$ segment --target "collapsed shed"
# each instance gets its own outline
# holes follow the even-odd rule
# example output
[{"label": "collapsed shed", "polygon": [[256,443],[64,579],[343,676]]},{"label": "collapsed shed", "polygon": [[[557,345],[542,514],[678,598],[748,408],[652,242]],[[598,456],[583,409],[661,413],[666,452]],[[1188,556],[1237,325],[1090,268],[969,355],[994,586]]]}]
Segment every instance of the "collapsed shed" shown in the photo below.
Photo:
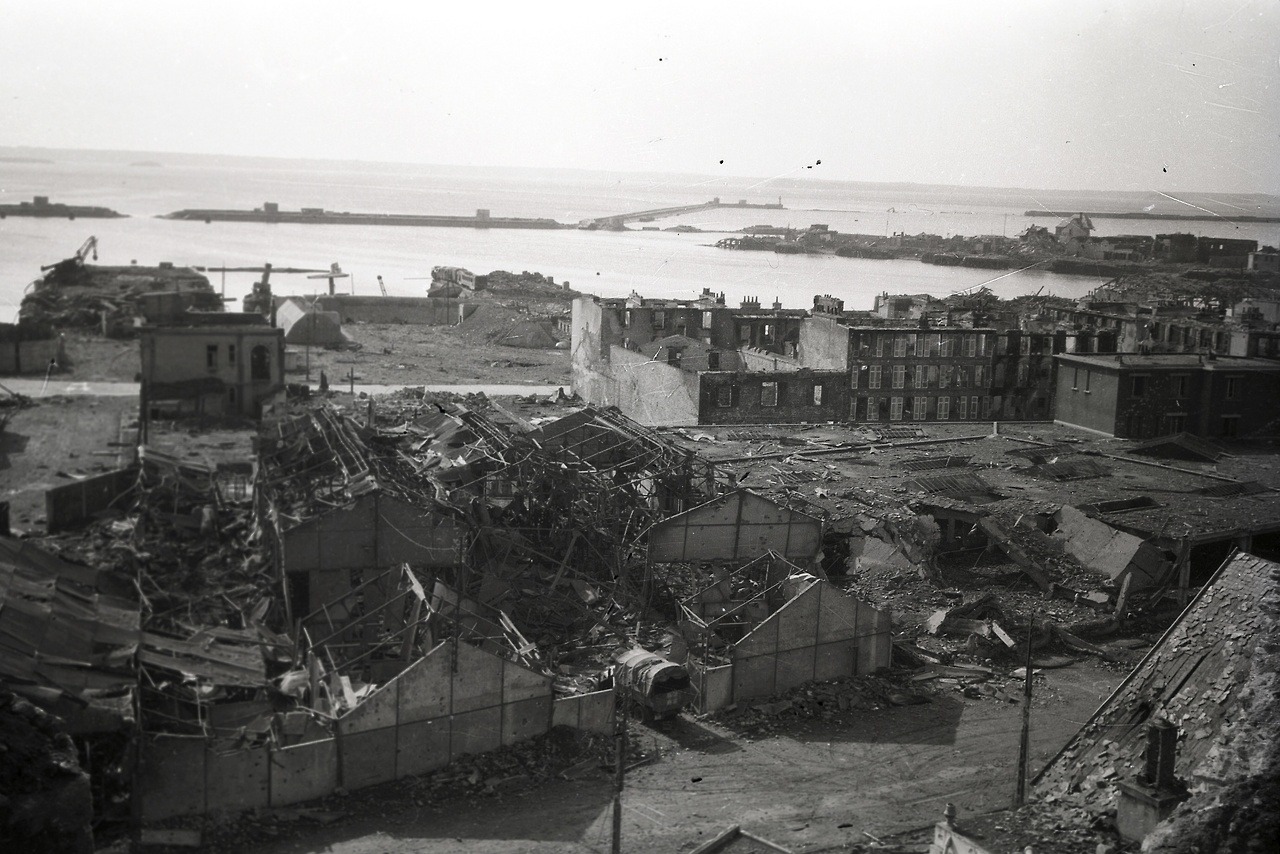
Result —
[{"label": "collapsed shed", "polygon": [[803,565],[811,563],[822,548],[822,522],[818,518],[788,507],[748,489],[741,489],[716,497],[705,503],[655,524],[648,530],[648,559],[655,563],[706,561],[740,562],[774,554]]},{"label": "collapsed shed", "polygon": [[0,674],[11,689],[64,719],[69,734],[120,730],[133,719],[134,674],[131,662],[140,641],[139,607],[128,586],[117,585],[99,570],[70,563],[27,542],[0,537]]},{"label": "collapsed shed", "polygon": [[865,604],[774,553],[767,553],[736,570],[719,574],[717,580],[680,603],[685,618],[681,626],[690,648],[692,680],[699,691],[698,706],[703,713],[752,699],[783,693],[804,683],[867,674],[889,665],[892,649],[890,613]]}]

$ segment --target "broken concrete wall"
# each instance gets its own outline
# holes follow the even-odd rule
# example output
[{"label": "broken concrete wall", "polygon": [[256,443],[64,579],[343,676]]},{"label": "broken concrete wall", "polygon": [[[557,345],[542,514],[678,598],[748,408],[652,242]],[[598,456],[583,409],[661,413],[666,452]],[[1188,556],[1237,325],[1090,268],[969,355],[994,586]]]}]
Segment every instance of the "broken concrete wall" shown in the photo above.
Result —
[{"label": "broken concrete wall", "polygon": [[227,752],[214,749],[204,738],[190,736],[158,735],[145,739],[140,748],[140,769],[134,784],[143,823],[152,823],[173,817],[217,811],[237,812],[257,808],[278,807],[307,801],[330,794],[339,787],[337,741],[332,738],[286,747],[264,745]]},{"label": "broken concrete wall", "polygon": [[61,336],[54,338],[31,340],[0,340],[0,375],[44,374],[52,361],[62,366],[66,359],[63,340]]},{"label": "broken concrete wall", "polygon": [[1117,530],[1103,522],[1089,517],[1074,507],[1065,504],[1056,515],[1058,527],[1051,537],[1061,542],[1064,549],[1088,569],[1104,574],[1118,584],[1122,583],[1126,574],[1131,575],[1130,589],[1136,591],[1157,584],[1163,577],[1167,564],[1162,551],[1137,537]]},{"label": "broken concrete wall", "polygon": [[441,644],[337,722],[341,784],[349,790],[435,769],[462,755],[485,752],[547,732],[552,725],[552,679],[462,642],[456,646],[456,673],[453,669],[455,648],[452,642]]},{"label": "broken concrete wall", "polygon": [[802,591],[758,625],[732,648],[732,664],[717,667],[695,668],[692,681],[699,690],[699,710],[706,712],[751,699],[783,693],[805,683],[871,673],[890,664],[892,638],[889,614],[846,595],[825,581],[812,579]]},{"label": "broken concrete wall", "polygon": [[612,719],[612,692],[600,692],[572,699],[555,718],[551,678],[464,643],[455,644],[445,641],[336,721],[336,737],[282,748],[270,744],[231,752],[215,751],[204,738],[161,735],[144,740],[136,792],[143,822],[218,810],[237,811],[290,804],[326,795],[341,787],[351,790],[442,768],[462,755],[489,751],[546,733],[557,721],[598,732],[607,731]]},{"label": "broken concrete wall", "polygon": [[702,668],[695,675],[694,683],[698,686],[699,692],[698,706],[700,712],[704,713],[728,706],[734,702],[733,693],[733,678],[734,668],[732,664]]},{"label": "broken concrete wall", "polygon": [[46,525],[49,533],[54,533],[74,527],[93,518],[95,514],[107,509],[137,482],[138,470],[134,465],[90,477],[50,489],[45,493]]},{"label": "broken concrete wall", "polygon": [[590,402],[615,405],[630,418],[642,424],[652,426],[669,426],[698,424],[698,407],[700,383],[699,374],[666,363],[652,360],[640,353],[613,345],[610,349],[609,369],[613,380],[613,400]]},{"label": "broken concrete wall", "polygon": [[649,557],[652,562],[729,561],[746,561],[761,557],[771,552],[799,565],[809,564],[822,546],[822,522],[748,490],[737,490],[662,521],[649,529]]},{"label": "broken concrete wall", "polygon": [[[393,496],[376,492],[360,496],[350,505],[313,518],[286,531],[283,536],[283,567],[291,587],[305,588],[308,595],[299,617],[351,594],[351,572],[364,572],[368,578],[374,573],[407,563],[415,567],[452,566],[459,562],[464,533],[455,520],[442,514],[423,510]],[[377,603],[365,602],[370,609]]]},{"label": "broken concrete wall", "polygon": [[735,702],[784,692],[808,682],[869,673],[889,663],[891,652],[891,632],[888,614],[849,597],[828,583],[815,580],[804,590],[749,633],[734,649],[733,698]]},{"label": "broken concrete wall", "polygon": [[615,693],[611,690],[607,690],[555,698],[553,709],[553,726],[567,726],[581,731],[605,734],[612,734],[614,730],[614,703]]},{"label": "broken concrete wall", "polygon": [[339,294],[330,296],[320,296],[315,301],[315,306],[322,311],[336,312],[344,323],[356,322],[386,324],[439,325],[456,323],[466,318],[478,308],[477,304],[446,298],[424,297],[357,296]]}]

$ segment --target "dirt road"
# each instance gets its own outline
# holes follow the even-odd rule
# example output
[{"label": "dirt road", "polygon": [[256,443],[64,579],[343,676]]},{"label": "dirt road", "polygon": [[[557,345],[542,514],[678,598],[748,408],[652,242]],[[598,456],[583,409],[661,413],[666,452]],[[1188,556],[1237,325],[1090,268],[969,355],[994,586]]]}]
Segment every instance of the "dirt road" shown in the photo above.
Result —
[{"label": "dirt road", "polygon": [[[780,715],[776,732],[754,741],[718,726],[688,718],[643,731],[642,742],[660,754],[660,760],[630,772],[624,798],[623,851],[684,852],[734,823],[799,852],[847,850],[853,842],[867,842],[863,830],[880,837],[929,825],[940,817],[946,802],[955,803],[962,815],[1002,808],[1012,796],[1021,707],[992,699],[972,700],[946,688],[928,705],[884,708],[859,715],[853,726],[840,728],[819,720],[797,721]],[[472,852],[490,854],[525,852],[599,852],[609,850],[610,781],[603,771],[590,779],[496,794],[482,799],[367,810],[328,827],[281,825],[278,840],[245,849],[276,854],[287,852]],[[1032,769],[1038,769],[1071,736],[1121,679],[1121,673],[1084,662],[1060,671],[1046,671],[1033,704]],[[389,793],[408,784],[403,781],[387,786]]]}]

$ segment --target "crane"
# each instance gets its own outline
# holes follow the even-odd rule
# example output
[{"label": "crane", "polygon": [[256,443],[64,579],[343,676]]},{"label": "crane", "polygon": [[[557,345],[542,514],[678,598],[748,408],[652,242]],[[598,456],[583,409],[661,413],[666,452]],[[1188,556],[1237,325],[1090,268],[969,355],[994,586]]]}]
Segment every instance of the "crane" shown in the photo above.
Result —
[{"label": "crane", "polygon": [[312,279],[328,279],[328,291],[331,296],[335,294],[335,280],[339,278],[348,278],[350,274],[342,271],[338,262],[332,262],[329,271],[316,274],[308,275],[307,278]]},{"label": "crane", "polygon": [[378,274],[377,280],[381,293],[382,297],[386,297],[389,295],[382,276]]},{"label": "crane", "polygon": [[66,271],[71,268],[83,266],[86,258],[91,254],[94,261],[98,260],[97,249],[98,241],[96,236],[90,236],[80,247],[73,256],[51,265],[45,265],[40,268],[42,272],[58,267],[60,273]]}]

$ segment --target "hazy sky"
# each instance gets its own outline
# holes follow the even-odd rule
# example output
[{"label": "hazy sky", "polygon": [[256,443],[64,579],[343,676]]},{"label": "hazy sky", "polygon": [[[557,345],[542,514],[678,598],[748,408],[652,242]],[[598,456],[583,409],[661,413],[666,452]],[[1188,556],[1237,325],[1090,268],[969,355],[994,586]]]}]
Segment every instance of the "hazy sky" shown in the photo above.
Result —
[{"label": "hazy sky", "polygon": [[290,2],[283,0],[188,2],[0,0],[0,146],[37,146],[309,157],[474,165],[538,166],[1057,188],[1280,193],[1280,4],[1273,0],[1114,0],[912,3],[592,2]]}]

